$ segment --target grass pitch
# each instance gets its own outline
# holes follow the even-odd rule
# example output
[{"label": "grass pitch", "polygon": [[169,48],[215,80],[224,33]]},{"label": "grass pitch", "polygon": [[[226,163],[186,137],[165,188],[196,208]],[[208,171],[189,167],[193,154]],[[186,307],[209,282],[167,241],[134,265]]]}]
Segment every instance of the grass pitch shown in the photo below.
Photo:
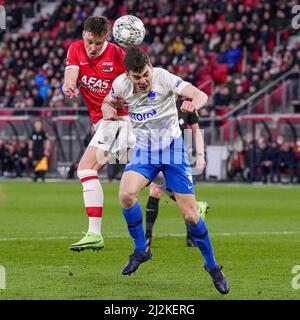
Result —
[{"label": "grass pitch", "polygon": [[[176,205],[165,197],[161,199],[159,215],[155,226],[152,249],[154,257],[151,262],[144,263],[132,277],[121,276],[121,271],[133,249],[118,202],[118,184],[104,184],[105,204],[103,223],[103,234],[105,242],[105,249],[98,252],[91,251],[78,253],[70,252],[68,245],[80,239],[87,226],[87,218],[84,211],[80,183],[40,183],[9,181],[1,181],[0,186],[0,265],[4,266],[6,271],[6,290],[0,290],[0,299],[165,299],[225,299],[300,299],[300,290],[292,289],[292,267],[300,264],[300,187],[272,187],[229,185],[203,185],[196,188],[197,199],[204,199],[209,202],[211,209],[207,222],[218,263],[224,265],[224,271],[230,282],[231,290],[228,295],[222,296],[216,291],[209,276],[203,269],[203,259],[197,248],[189,248],[185,246],[185,227]],[[140,203],[145,208],[148,189],[141,194]]]}]

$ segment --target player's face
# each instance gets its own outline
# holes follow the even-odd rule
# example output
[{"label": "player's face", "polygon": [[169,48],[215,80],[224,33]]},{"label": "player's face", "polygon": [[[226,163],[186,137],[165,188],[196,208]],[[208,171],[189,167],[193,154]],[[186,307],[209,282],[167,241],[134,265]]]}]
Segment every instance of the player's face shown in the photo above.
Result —
[{"label": "player's face", "polygon": [[90,59],[94,59],[98,57],[99,56],[104,44],[106,40],[106,35],[100,36],[96,36],[89,32],[83,32],[83,34],[84,46],[87,54]]},{"label": "player's face", "polygon": [[130,71],[128,72],[128,76],[131,81],[133,82],[134,86],[135,92],[149,92],[151,88],[152,78],[153,75],[152,66],[146,65],[143,70],[142,72],[138,73],[139,72]]},{"label": "player's face", "polygon": [[38,121],[37,120],[34,124],[34,126],[35,130],[39,132],[40,131],[42,130],[42,122]]}]

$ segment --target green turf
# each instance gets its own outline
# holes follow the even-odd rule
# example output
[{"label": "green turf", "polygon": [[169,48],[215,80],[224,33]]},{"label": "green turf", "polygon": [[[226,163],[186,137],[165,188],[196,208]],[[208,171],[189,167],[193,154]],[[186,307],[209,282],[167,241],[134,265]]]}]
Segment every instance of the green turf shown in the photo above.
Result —
[{"label": "green turf", "polygon": [[[87,221],[82,202],[81,187],[79,183],[39,183],[8,181],[1,181],[0,186],[0,264],[6,268],[6,290],[0,290],[0,299],[299,299],[300,291],[292,288],[292,267],[300,263],[300,187],[271,187],[228,185],[207,185],[197,188],[197,198],[207,200],[212,208],[207,220],[218,263],[224,264],[224,270],[231,283],[231,293],[222,297],[214,288],[208,275],[203,269],[203,260],[197,248],[186,248],[184,236],[185,228],[176,205],[164,196],[161,201],[160,212],[155,229],[152,249],[154,257],[152,261],[142,265],[136,274],[130,277],[125,277],[120,274],[133,247],[127,232],[125,223],[121,214],[117,196],[118,184],[104,184],[105,204],[103,227],[105,246],[104,251],[75,253],[68,250],[69,244],[80,239],[82,231],[86,231]],[[144,208],[147,198],[147,189],[142,194],[140,201]],[[277,234],[284,231],[289,233]]]}]

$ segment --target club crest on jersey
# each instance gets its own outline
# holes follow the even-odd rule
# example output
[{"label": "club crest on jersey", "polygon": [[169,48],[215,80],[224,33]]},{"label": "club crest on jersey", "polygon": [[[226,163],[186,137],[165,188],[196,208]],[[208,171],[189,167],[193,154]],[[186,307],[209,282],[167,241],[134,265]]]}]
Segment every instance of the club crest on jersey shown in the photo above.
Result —
[{"label": "club crest on jersey", "polygon": [[111,95],[113,99],[117,99],[117,97],[115,93],[114,87],[112,87],[111,90]]},{"label": "club crest on jersey", "polygon": [[103,70],[103,72],[112,72],[113,71],[113,67],[106,66]]},{"label": "club crest on jersey", "polygon": [[183,81],[180,79],[179,78],[176,82],[176,88],[180,87],[179,86]]},{"label": "club crest on jersey", "polygon": [[155,92],[151,90],[148,95],[149,100],[151,100],[151,101],[155,100]]},{"label": "club crest on jersey", "polygon": [[152,117],[155,117],[157,113],[157,111],[153,109],[154,110],[144,113],[129,113],[130,118],[136,121],[144,121]]}]

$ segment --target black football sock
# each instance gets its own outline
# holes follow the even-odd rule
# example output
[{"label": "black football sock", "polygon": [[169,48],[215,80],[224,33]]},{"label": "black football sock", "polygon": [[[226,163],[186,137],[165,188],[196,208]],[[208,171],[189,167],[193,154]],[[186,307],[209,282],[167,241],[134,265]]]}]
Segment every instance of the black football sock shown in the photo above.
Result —
[{"label": "black football sock", "polygon": [[153,236],[152,235],[152,230],[158,214],[159,200],[161,199],[149,196],[146,209],[146,238]]}]

